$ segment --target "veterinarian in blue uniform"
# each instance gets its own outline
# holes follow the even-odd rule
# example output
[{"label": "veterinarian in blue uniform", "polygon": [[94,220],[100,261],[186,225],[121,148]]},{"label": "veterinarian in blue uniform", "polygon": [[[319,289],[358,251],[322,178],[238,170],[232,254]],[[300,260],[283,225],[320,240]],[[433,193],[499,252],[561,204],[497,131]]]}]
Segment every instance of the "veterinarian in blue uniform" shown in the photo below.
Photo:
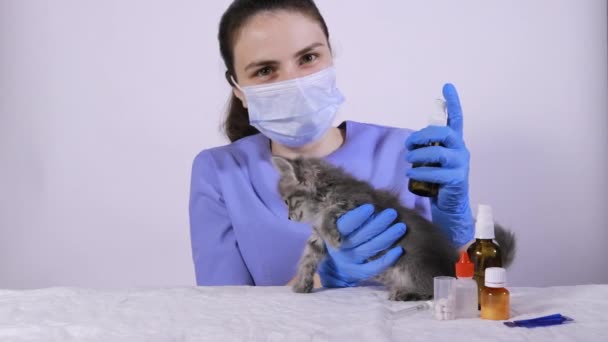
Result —
[{"label": "veterinarian in blue uniform", "polygon": [[[270,162],[271,155],[320,157],[377,187],[399,189],[402,204],[415,209],[442,228],[459,247],[473,240],[474,227],[468,188],[469,153],[462,138],[463,118],[456,89],[449,83],[444,86],[443,93],[448,109],[448,127],[430,126],[418,131],[351,121],[331,126],[336,113],[345,99],[335,85],[336,78],[326,24],[313,1],[295,1],[235,0],[223,15],[219,29],[220,50],[226,66],[226,78],[234,90],[225,124],[225,132],[232,143],[203,150],[193,160],[189,208],[192,251],[197,285],[286,285],[293,279],[305,242],[312,231],[309,225],[288,220],[286,207],[277,191],[278,174]],[[396,212],[390,209],[374,214],[374,206],[364,205],[342,216],[337,224],[349,249],[329,250],[329,255],[318,267],[319,283],[325,287],[356,286],[392,265],[407,248],[396,247],[375,261],[365,262],[368,258],[388,248],[407,231],[405,225],[395,221]],[[441,184],[438,198],[418,197],[407,190],[409,178]],[[440,162],[440,167],[410,168],[413,162]],[[411,150],[412,146],[439,140],[445,145]]]}]

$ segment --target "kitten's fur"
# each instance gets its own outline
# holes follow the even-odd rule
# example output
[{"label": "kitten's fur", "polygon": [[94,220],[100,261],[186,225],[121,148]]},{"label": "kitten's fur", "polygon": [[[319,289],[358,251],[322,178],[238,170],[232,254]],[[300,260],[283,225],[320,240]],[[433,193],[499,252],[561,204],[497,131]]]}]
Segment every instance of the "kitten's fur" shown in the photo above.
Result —
[{"label": "kitten's fur", "polygon": [[[387,208],[394,208],[399,213],[395,222],[404,222],[407,227],[406,235],[398,240],[395,245],[402,245],[405,251],[396,263],[374,279],[385,285],[390,291],[389,300],[419,300],[432,298],[433,290],[433,276],[455,276],[454,264],[459,258],[458,252],[440,229],[413,210],[405,207],[400,202],[398,196],[388,191],[375,189],[366,182],[356,179],[342,169],[331,165],[321,159],[313,158],[298,158],[291,160],[281,157],[273,156],[272,163],[280,173],[279,192],[289,208],[289,219],[312,224],[313,230],[299,263],[298,275],[292,289],[296,292],[311,292],[313,285],[313,277],[319,263],[327,253],[323,240],[337,249],[341,243],[341,237],[336,225],[337,218],[348,211],[366,203],[373,204],[377,213]],[[496,224],[495,229],[496,240],[501,247],[503,255],[503,267],[508,267],[514,257],[515,243],[514,235]]]}]

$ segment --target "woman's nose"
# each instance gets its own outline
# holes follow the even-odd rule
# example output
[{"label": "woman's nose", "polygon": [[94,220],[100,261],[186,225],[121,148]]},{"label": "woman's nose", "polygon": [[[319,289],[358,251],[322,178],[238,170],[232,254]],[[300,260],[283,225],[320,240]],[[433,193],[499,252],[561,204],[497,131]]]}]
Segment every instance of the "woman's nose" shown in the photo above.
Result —
[{"label": "woman's nose", "polygon": [[279,72],[279,77],[277,81],[284,81],[307,76],[315,71],[311,69],[304,69],[298,64],[295,62],[293,63],[282,63]]},{"label": "woman's nose", "polygon": [[300,77],[299,71],[295,68],[291,67],[286,67],[282,70],[282,74],[281,72],[278,82],[283,81],[294,79]]}]

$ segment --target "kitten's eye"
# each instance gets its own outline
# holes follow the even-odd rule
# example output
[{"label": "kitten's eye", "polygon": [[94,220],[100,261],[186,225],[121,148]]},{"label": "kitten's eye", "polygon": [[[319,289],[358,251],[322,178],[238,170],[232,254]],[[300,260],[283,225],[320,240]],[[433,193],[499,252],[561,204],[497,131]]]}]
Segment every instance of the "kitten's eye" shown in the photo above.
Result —
[{"label": "kitten's eye", "polygon": [[289,205],[289,204],[288,200],[284,200],[284,202],[288,207]]}]

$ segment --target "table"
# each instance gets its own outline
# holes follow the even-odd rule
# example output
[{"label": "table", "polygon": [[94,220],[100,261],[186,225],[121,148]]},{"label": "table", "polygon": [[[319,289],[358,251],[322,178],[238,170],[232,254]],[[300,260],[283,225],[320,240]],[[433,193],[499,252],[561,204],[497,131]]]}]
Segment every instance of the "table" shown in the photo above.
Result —
[{"label": "table", "polygon": [[0,341],[130,341],[375,341],[484,341],[608,341],[608,284],[550,287],[544,288],[510,287],[512,319],[523,319],[558,313],[574,318],[574,322],[556,326],[535,328],[509,328],[500,322],[478,319],[436,320],[428,310],[401,317],[397,311],[422,302],[394,302],[387,300],[387,291],[381,287],[364,287],[337,289],[318,289],[309,294],[294,294],[289,287],[259,287],[245,286],[105,289],[57,287],[28,290],[0,290]]}]

